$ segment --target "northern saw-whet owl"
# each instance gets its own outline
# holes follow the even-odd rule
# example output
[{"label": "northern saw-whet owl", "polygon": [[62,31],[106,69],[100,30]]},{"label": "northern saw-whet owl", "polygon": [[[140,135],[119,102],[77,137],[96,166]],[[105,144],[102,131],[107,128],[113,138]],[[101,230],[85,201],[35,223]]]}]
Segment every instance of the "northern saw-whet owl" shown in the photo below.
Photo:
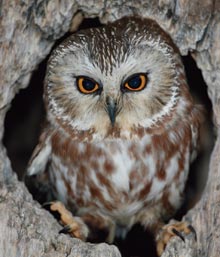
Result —
[{"label": "northern saw-whet owl", "polygon": [[86,240],[92,235],[94,229],[108,231],[106,241],[112,242],[115,236],[124,236],[134,224],[139,223],[154,233],[156,238],[158,254],[161,254],[167,242],[167,238],[189,232],[193,228],[182,222],[164,226],[164,221],[171,217],[180,206],[188,173],[190,163],[196,155],[199,131],[202,118],[202,107],[195,105],[189,92],[184,70],[179,52],[169,36],[163,31],[155,21],[148,19],[126,17],[105,26],[77,32],[69,37],[54,50],[49,60],[46,75],[44,97],[47,116],[45,125],[28,167],[28,175],[39,177],[46,172],[54,194],[59,202],[52,202],[51,209],[61,212],[61,221],[73,236]]}]

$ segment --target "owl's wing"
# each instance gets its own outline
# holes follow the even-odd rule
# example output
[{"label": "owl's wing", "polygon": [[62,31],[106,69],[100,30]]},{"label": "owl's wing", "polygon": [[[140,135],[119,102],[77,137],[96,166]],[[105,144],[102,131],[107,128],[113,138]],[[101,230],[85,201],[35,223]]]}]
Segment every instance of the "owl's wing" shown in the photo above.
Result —
[{"label": "owl's wing", "polygon": [[200,148],[200,132],[201,124],[203,123],[204,119],[204,108],[200,105],[195,105],[192,111],[191,116],[192,119],[190,124],[191,128],[192,141],[191,146],[191,162],[193,162],[197,156]]},{"label": "owl's wing", "polygon": [[45,171],[46,167],[51,155],[51,133],[50,129],[45,129],[42,133],[40,137],[38,145],[36,146],[34,150],[31,158],[28,164],[27,171],[26,175],[29,176],[35,175],[41,173]]}]

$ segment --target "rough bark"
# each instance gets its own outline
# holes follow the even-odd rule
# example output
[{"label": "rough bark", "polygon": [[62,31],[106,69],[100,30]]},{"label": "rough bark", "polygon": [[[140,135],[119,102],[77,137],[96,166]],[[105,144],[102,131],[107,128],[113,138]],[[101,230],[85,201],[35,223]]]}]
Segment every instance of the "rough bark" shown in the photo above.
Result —
[{"label": "rough bark", "polygon": [[[188,238],[185,243],[178,239],[173,239],[162,256],[188,256],[212,257],[220,255],[220,246],[219,242],[220,232],[220,141],[218,134],[220,127],[220,11],[220,0],[195,0],[125,1],[121,0],[115,1],[102,0],[98,1],[42,0],[19,0],[2,0],[0,4],[0,122],[0,136],[2,140],[4,129],[4,118],[12,100],[18,90],[27,87],[31,74],[41,61],[47,56],[56,40],[71,28],[72,31],[80,18],[73,19],[79,11],[86,17],[99,17],[102,23],[114,20],[126,15],[139,15],[143,17],[150,17],[157,20],[164,29],[168,31],[183,55],[191,53],[202,72],[208,87],[208,91],[213,107],[217,136],[215,147],[211,159],[208,179],[205,191],[201,199],[193,209],[184,217],[192,222],[197,232],[197,243]],[[18,182],[16,175],[12,171],[4,146],[0,143],[0,256],[6,256],[90,256],[121,256],[116,247],[105,244],[93,245],[58,234],[60,227],[50,214],[43,209],[34,201],[22,182]]]}]

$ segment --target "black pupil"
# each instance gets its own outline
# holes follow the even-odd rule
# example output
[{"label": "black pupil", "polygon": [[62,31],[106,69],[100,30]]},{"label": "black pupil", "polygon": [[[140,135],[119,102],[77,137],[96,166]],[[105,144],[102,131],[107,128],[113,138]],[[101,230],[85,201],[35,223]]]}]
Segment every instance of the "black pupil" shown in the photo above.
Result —
[{"label": "black pupil", "polygon": [[141,79],[139,75],[135,76],[128,81],[129,88],[130,87],[134,89],[136,89],[140,87],[141,83]]},{"label": "black pupil", "polygon": [[94,81],[88,79],[84,79],[82,83],[83,86],[85,90],[90,91],[91,91],[95,88],[96,84]]}]

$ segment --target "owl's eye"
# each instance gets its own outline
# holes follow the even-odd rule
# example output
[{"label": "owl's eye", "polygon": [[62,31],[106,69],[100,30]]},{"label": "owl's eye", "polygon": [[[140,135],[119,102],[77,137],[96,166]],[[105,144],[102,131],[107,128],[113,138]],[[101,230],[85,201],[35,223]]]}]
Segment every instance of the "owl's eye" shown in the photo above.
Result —
[{"label": "owl's eye", "polygon": [[146,74],[140,73],[142,74],[135,74],[128,78],[123,85],[123,88],[121,89],[128,91],[140,91],[145,88],[145,87],[147,83],[147,78]]},{"label": "owl's eye", "polygon": [[99,89],[100,91],[100,86],[97,82],[90,78],[82,76],[77,78],[77,86],[80,92],[86,94],[91,94],[97,92]]}]

